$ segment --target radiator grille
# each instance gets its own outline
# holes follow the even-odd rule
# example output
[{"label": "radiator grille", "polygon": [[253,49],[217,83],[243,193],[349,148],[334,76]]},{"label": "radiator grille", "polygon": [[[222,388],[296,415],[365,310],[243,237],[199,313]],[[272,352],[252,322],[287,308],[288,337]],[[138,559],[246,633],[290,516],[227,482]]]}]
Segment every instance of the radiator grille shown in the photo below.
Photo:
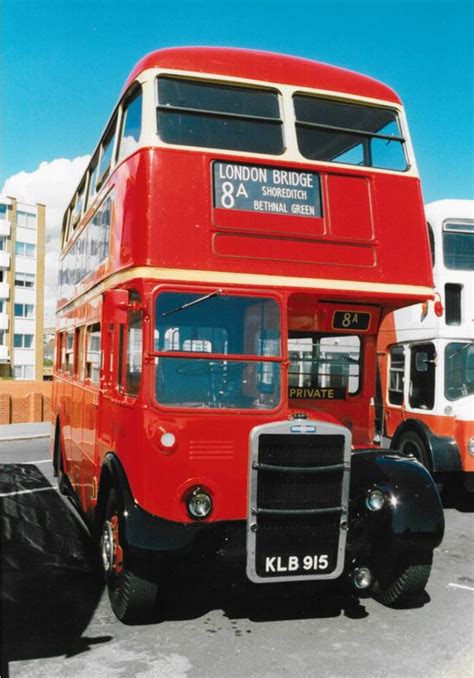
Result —
[{"label": "radiator grille", "polygon": [[[258,438],[258,448],[253,468],[255,487],[253,509],[257,524],[255,547],[255,573],[260,578],[275,577],[281,573],[274,571],[274,565],[268,568],[268,562],[280,564],[282,576],[287,577],[292,575],[289,569],[285,572],[284,567],[290,557],[302,563],[305,557],[324,555],[329,565],[322,573],[314,571],[310,574],[329,576],[338,568],[341,527],[341,516],[344,510],[343,491],[343,481],[346,472],[344,461],[346,437],[338,432],[317,434],[292,434],[286,433],[262,433]],[[293,573],[300,578],[307,573],[300,568]]]},{"label": "radiator grille", "polygon": [[343,462],[344,448],[344,437],[340,435],[292,435],[262,434],[259,439],[259,461],[263,463],[291,466],[324,466]]}]

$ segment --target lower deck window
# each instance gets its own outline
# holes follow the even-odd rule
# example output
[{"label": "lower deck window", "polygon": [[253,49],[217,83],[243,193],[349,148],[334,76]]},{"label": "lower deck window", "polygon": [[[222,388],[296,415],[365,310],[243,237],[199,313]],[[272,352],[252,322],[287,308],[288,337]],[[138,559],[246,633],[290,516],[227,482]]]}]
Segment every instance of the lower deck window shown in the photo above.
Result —
[{"label": "lower deck window", "polygon": [[404,350],[402,346],[395,346],[390,349],[390,363],[389,374],[388,399],[391,404],[398,405],[402,405],[404,397],[404,362],[405,364]]},{"label": "lower deck window", "polygon": [[474,394],[474,342],[451,342],[446,346],[445,353],[445,395],[448,400],[456,400]]},{"label": "lower deck window", "polygon": [[360,384],[361,339],[354,335],[348,336],[295,335],[290,337],[288,346],[290,362],[289,375],[289,386],[319,388],[328,388],[345,389],[346,393],[353,395],[359,390]]}]

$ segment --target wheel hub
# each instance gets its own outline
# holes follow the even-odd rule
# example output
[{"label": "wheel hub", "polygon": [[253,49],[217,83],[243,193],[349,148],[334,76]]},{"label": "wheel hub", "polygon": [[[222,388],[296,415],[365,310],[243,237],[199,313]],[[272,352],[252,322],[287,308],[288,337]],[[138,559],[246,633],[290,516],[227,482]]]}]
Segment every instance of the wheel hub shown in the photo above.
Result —
[{"label": "wheel hub", "polygon": [[123,565],[123,551],[120,545],[118,535],[118,515],[113,515],[110,520],[105,521],[101,542],[101,553],[104,571],[107,575],[113,572],[118,573],[122,571]]},{"label": "wheel hub", "polygon": [[105,521],[101,542],[101,552],[102,560],[104,571],[108,574],[112,571],[114,558],[113,535],[112,527],[110,521]]}]

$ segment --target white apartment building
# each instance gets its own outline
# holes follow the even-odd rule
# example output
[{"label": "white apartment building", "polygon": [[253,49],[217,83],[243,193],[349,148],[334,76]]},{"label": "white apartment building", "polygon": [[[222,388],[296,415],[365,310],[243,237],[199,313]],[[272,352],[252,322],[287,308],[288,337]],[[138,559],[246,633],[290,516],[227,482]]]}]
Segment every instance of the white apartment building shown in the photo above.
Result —
[{"label": "white apartment building", "polygon": [[42,380],[43,376],[44,257],[45,247],[45,206],[40,204],[32,205],[22,203],[11,197],[0,197],[0,378]]}]

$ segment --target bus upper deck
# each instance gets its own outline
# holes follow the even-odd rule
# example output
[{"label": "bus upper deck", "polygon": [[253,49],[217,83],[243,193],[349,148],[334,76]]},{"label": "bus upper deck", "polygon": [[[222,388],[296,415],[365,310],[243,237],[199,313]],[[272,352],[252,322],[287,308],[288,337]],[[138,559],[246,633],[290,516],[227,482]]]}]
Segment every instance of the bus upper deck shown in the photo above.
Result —
[{"label": "bus upper deck", "polygon": [[110,274],[149,266],[156,276],[179,281],[190,278],[210,283],[286,285],[295,288],[316,288],[371,303],[382,298],[396,308],[408,300],[420,301],[430,295],[432,280],[418,175],[403,108],[396,94],[387,86],[355,73],[301,59],[240,50],[208,48],[158,50],[141,61],[131,75],[65,215],[60,280],[60,307]]}]

